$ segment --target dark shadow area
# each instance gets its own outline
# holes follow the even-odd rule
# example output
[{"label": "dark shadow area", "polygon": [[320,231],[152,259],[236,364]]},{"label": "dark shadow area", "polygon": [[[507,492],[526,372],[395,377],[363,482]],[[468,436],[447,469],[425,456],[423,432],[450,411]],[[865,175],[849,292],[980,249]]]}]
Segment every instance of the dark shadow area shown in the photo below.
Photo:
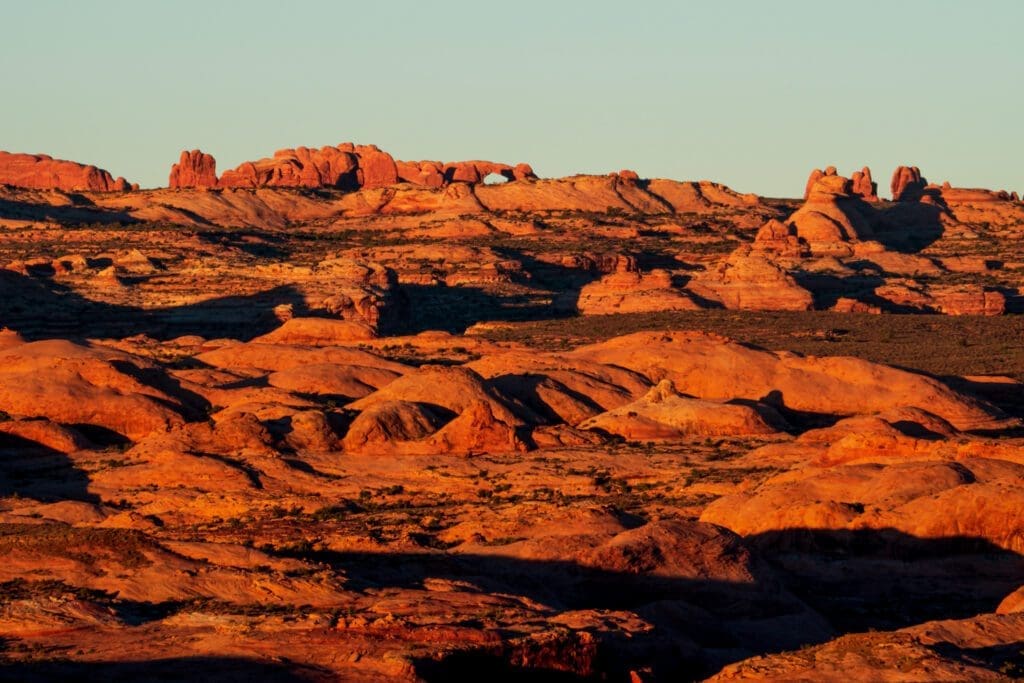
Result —
[{"label": "dark shadow area", "polygon": [[980,538],[962,537],[922,539],[892,529],[866,530],[789,529],[758,534],[746,539],[778,572],[789,589],[827,619],[841,633],[873,630],[892,630],[931,620],[963,618],[994,611],[1003,598],[1020,587],[1024,570],[1024,558]]},{"label": "dark shadow area", "polygon": [[0,498],[16,495],[45,503],[71,500],[95,503],[100,499],[88,491],[89,478],[67,455],[28,438],[0,432]]},{"label": "dark shadow area", "polygon": [[995,405],[1011,417],[1024,418],[1024,394],[1016,382],[984,381],[980,378],[970,379],[959,376],[942,376],[938,378],[955,391],[980,398]]},{"label": "dark shadow area", "polygon": [[239,250],[253,257],[266,258],[284,258],[289,255],[286,246],[285,235],[250,228],[246,229],[215,229],[199,231],[195,234],[201,242]]},{"label": "dark shadow area", "polygon": [[444,285],[429,286],[421,285],[403,285],[402,289],[408,300],[409,314],[405,320],[400,322],[397,333],[412,334],[428,330],[441,330],[459,334],[477,322],[539,320],[567,316],[569,312],[560,314],[540,295],[517,295],[503,296],[492,294],[470,286],[449,287]]},{"label": "dark shadow area", "polygon": [[493,251],[506,259],[518,261],[522,265],[524,272],[530,276],[521,283],[556,293],[580,288],[587,284],[600,278],[604,273],[595,268],[574,267],[542,260],[533,255],[524,252],[520,250],[507,247],[492,247]]},{"label": "dark shadow area", "polygon": [[917,201],[901,201],[881,205],[875,213],[874,238],[891,250],[906,253],[913,253],[921,251],[942,237],[944,230],[941,221],[941,215],[949,210],[940,203],[924,203]]},{"label": "dark shadow area", "polygon": [[840,298],[851,298],[866,304],[879,307],[883,312],[911,314],[934,313],[934,311],[896,304],[877,295],[874,290],[886,283],[885,279],[879,275],[871,274],[859,274],[843,277],[831,274],[797,271],[792,274],[798,285],[811,292],[815,309],[824,311],[833,308]]},{"label": "dark shadow area", "polygon": [[196,334],[209,338],[228,337],[245,341],[266,333],[282,324],[273,314],[275,306],[290,303],[296,316],[309,315],[304,298],[295,286],[285,285],[254,294],[218,297],[193,304],[161,309],[143,309],[91,300],[52,280],[27,277],[11,271],[0,270],[0,325],[16,330],[27,339],[106,337],[119,338],[142,334],[158,339],[171,339],[179,336]]},{"label": "dark shadow area", "polygon": [[560,382],[546,375],[525,373],[494,376],[487,381],[502,394],[515,398],[544,420],[546,424],[564,424],[563,420],[555,413],[541,395],[541,389],[549,388],[567,395],[580,404],[590,409],[596,414],[604,411],[593,399],[569,388]]},{"label": "dark shadow area", "polygon": [[272,661],[233,657],[198,656],[117,662],[105,661],[92,662],[61,660],[23,662],[0,659],[0,680],[22,683],[29,681],[103,681],[112,683],[123,682],[176,681],[187,683],[198,681],[216,681],[220,683],[247,683],[267,681],[275,683],[302,683],[325,680],[330,673],[319,668],[290,662]]},{"label": "dark shadow area", "polygon": [[82,195],[68,194],[71,203],[64,205],[38,204],[37,203],[0,199],[0,218],[18,220],[54,222],[69,226],[97,224],[107,226],[118,224],[132,224],[140,222],[128,213],[98,207]]},{"label": "dark shadow area", "polygon": [[[460,582],[468,591],[524,597],[556,610],[626,610],[635,612],[654,627],[651,632],[626,638],[602,632],[594,650],[584,656],[575,640],[549,644],[553,651],[525,654],[511,651],[509,645],[470,648],[441,659],[422,662],[418,670],[428,680],[456,680],[476,666],[501,680],[525,680],[544,671],[555,680],[621,680],[632,666],[651,666],[659,680],[700,678],[737,659],[823,642],[841,633],[895,629],[933,619],[957,619],[994,611],[1001,600],[1019,586],[1024,572],[1024,558],[978,538],[921,539],[893,530],[842,531],[798,529],[754,535],[746,541],[761,554],[752,559],[753,582],[660,575],[661,551],[653,547],[627,551],[628,564],[609,563],[609,568],[586,566],[576,561],[537,561],[497,555],[439,552],[386,554],[319,551],[282,553],[327,565],[346,574],[350,590],[372,591],[392,587],[422,589],[427,578]],[[556,662],[571,662],[574,656],[584,657],[572,666],[557,667]],[[648,565],[648,551],[659,559]]]}]

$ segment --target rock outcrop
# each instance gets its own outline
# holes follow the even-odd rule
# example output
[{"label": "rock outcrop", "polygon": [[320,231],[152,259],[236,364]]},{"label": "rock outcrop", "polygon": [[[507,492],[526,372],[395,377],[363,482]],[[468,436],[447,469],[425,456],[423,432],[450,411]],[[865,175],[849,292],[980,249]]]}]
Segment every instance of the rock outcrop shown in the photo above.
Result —
[{"label": "rock outcrop", "polygon": [[[777,431],[754,406],[729,403],[721,403],[688,397],[678,393],[670,380],[663,380],[639,400],[588,419],[579,424],[580,429],[597,430],[637,441],[669,440],[695,436],[752,435],[772,434]],[[762,407],[763,412],[775,412],[766,407]]]},{"label": "rock outcrop", "polygon": [[17,154],[0,151],[0,184],[32,189],[52,189],[65,191],[124,192],[135,188],[120,176],[115,180],[109,172],[91,165],[84,165],[77,162],[55,159],[47,155]]},{"label": "rock outcrop", "polygon": [[[870,169],[865,166],[859,171],[855,171],[851,177],[850,193],[858,196],[867,201],[874,202],[878,201],[877,190],[877,183],[873,182]],[[804,201],[808,199],[814,186],[823,178],[829,176],[839,176],[836,167],[830,166],[824,170],[814,169],[811,173],[805,186]]]},{"label": "rock outcrop", "polygon": [[212,188],[217,186],[216,162],[213,156],[196,150],[182,152],[178,163],[173,165],[170,173],[169,182],[169,188]]},{"label": "rock outcrop", "polygon": [[621,313],[633,313],[678,310],[697,310],[701,307],[683,291],[673,286],[671,274],[664,270],[656,269],[643,274],[631,257],[620,257],[613,272],[582,288],[576,302],[576,310],[586,315]]},{"label": "rock outcrop", "polygon": [[819,357],[771,352],[742,345],[714,335],[691,332],[645,332],[623,336],[598,344],[581,347],[566,356],[614,365],[640,373],[653,381],[670,378],[678,391],[694,397],[712,400],[751,399],[794,410],[845,416],[878,412],[902,407],[923,406],[960,429],[996,429],[1007,426],[1005,415],[992,405],[960,394],[931,377],[850,357]]},{"label": "rock outcrop", "polygon": [[759,229],[751,246],[752,250],[756,252],[763,252],[778,257],[802,258],[810,255],[810,248],[806,241],[798,235],[794,226],[772,218]]},{"label": "rock outcrop", "polygon": [[877,184],[873,181],[870,169],[866,166],[859,171],[855,171],[851,177],[852,193],[861,197],[866,201],[873,202],[878,202],[877,189]]},{"label": "rock outcrop", "polygon": [[9,415],[30,418],[45,418],[61,424],[93,426],[133,440],[183,424],[187,407],[167,392],[172,384],[153,365],[142,359],[120,352],[88,347],[61,340],[49,340],[13,346],[0,353],[0,410]]},{"label": "rock outcrop", "polygon": [[935,312],[951,315],[977,315],[992,316],[1001,315],[1006,312],[1006,297],[1000,292],[977,284],[951,285],[945,286],[918,284],[912,281],[895,281],[875,288],[874,293],[877,297],[889,302],[898,308],[913,309],[922,312]]},{"label": "rock outcrop", "polygon": [[425,187],[436,188],[452,183],[478,184],[494,173],[508,180],[534,180],[536,176],[528,164],[509,165],[485,161],[444,162],[432,161],[397,161],[388,153],[373,145],[358,145],[343,142],[335,147],[327,146],[317,149],[302,147],[278,150],[272,157],[246,162],[233,169],[227,170],[217,180],[214,157],[196,150],[182,153],[180,161],[172,167],[170,181],[171,188],[200,187],[242,188],[275,187],[334,188],[350,190],[386,187],[402,182]]},{"label": "rock outcrop", "polygon": [[871,208],[860,195],[854,193],[851,180],[833,173],[825,173],[818,177],[809,185],[805,204],[789,217],[788,222],[795,227],[796,235],[806,241],[813,255],[826,255],[847,256],[853,253],[849,243],[873,237],[871,222]]},{"label": "rock outcrop", "polygon": [[[358,173],[359,161],[351,144],[315,149],[305,147],[277,150],[272,157],[243,163],[234,169],[224,171],[217,183],[218,187],[243,187],[248,188],[265,187],[335,187],[345,189],[355,189],[359,187]],[[372,152],[369,157],[373,165],[369,177],[376,180],[386,174],[387,161]]]},{"label": "rock outcrop", "polygon": [[695,278],[686,286],[699,296],[721,303],[726,308],[740,310],[787,310],[804,311],[813,309],[813,298],[810,292],[799,285],[792,276],[766,253],[743,245],[716,266]]},{"label": "rock outcrop", "polygon": [[918,167],[899,166],[895,170],[891,180],[890,187],[893,201],[915,201],[920,199],[927,182],[922,176]]}]

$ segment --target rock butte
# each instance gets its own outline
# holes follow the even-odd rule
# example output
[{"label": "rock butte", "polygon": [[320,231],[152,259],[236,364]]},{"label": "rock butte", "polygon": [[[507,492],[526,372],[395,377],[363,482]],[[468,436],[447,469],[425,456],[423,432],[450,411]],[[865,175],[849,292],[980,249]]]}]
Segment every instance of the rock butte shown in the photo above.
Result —
[{"label": "rock butte", "polygon": [[803,198],[760,198],[705,180],[649,179],[632,170],[542,180],[525,164],[401,162],[373,145],[288,149],[218,174],[212,155],[183,151],[165,189],[132,191],[88,167],[33,156],[8,167],[60,169],[60,174],[9,172],[0,189],[0,418],[0,678],[21,680],[142,679],[385,681],[494,680],[1008,680],[1024,669],[1024,486],[1019,312],[1024,301],[1024,207],[1012,193],[929,184],[912,166],[894,174],[893,201],[881,200],[868,168],[844,178],[833,167],[811,173]]}]

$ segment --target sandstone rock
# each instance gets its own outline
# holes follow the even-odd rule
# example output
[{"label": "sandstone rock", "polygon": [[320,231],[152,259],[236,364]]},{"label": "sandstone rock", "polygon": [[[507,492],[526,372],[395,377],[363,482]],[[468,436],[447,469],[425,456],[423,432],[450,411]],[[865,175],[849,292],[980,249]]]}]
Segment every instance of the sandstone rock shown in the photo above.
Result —
[{"label": "sandstone rock", "polygon": [[914,201],[921,198],[923,190],[926,185],[926,180],[922,178],[920,170],[916,167],[899,166],[893,173],[890,186],[893,201]]},{"label": "sandstone rock", "polygon": [[[60,453],[71,453],[92,447],[91,442],[75,429],[67,427],[44,418],[45,419],[28,419],[0,421],[0,445],[5,441],[13,441],[10,447],[21,449],[30,448],[35,445]],[[6,439],[1,435],[6,435],[14,439]],[[1,447],[7,447],[5,443]]]},{"label": "sandstone rock", "polygon": [[772,218],[759,229],[751,246],[754,251],[767,252],[779,257],[787,257],[798,258],[810,256],[810,248],[806,241],[797,235],[796,227]]},{"label": "sandstone rock", "polygon": [[16,154],[0,151],[0,184],[35,189],[53,189],[67,191],[124,192],[131,190],[131,186],[122,178],[114,179],[109,172],[90,165],[83,165],[76,162],[54,159],[46,155]]},{"label": "sandstone rock", "polygon": [[745,536],[789,529],[822,529],[845,530],[866,529],[893,530],[917,539],[969,538],[982,539],[1013,552],[1019,552],[1024,546],[1024,518],[1016,508],[1024,499],[1024,488],[1020,487],[1019,477],[1024,467],[1013,463],[968,459],[955,462],[926,461],[889,464],[862,463],[802,471],[799,476],[785,475],[768,480],[754,491],[721,498],[707,507],[701,517],[702,521],[721,524]]},{"label": "sandstone rock", "polygon": [[298,412],[291,416],[288,422],[289,431],[285,437],[285,442],[289,448],[301,452],[328,452],[338,450],[341,442],[324,412],[317,410],[307,410]]},{"label": "sandstone rock", "polygon": [[358,160],[358,168],[357,175],[360,187],[371,188],[393,185],[398,182],[398,171],[395,161],[391,155],[381,150],[376,145],[356,145],[353,150]]},{"label": "sandstone rock", "polygon": [[877,195],[877,183],[873,182],[871,172],[869,168],[865,166],[859,171],[854,172],[851,177],[851,192],[869,202],[877,202],[879,199]]},{"label": "sandstone rock", "polygon": [[427,447],[426,452],[444,454],[506,453],[517,452],[525,452],[529,448],[519,437],[513,424],[496,416],[493,404],[488,401],[475,401],[455,418],[427,439]]},{"label": "sandstone rock", "polygon": [[[826,175],[823,170],[815,168],[810,174],[806,183],[803,198],[805,202],[807,200],[813,187],[820,179]],[[834,166],[829,168],[833,170],[833,175],[835,171]]]},{"label": "sandstone rock", "polygon": [[675,310],[699,310],[699,306],[686,294],[673,286],[671,274],[666,271],[658,269],[642,274],[633,261],[623,258],[614,272],[586,285],[580,290],[575,306],[578,311],[586,315],[647,312]]},{"label": "sandstone rock", "polygon": [[[323,310],[353,324],[368,326],[372,331],[385,330],[397,326],[402,319],[404,303],[395,271],[376,263],[369,263],[356,259],[336,258],[322,261],[315,267],[315,274],[334,283],[336,293],[324,299],[321,303]],[[348,333],[357,334],[356,327],[347,327]]]},{"label": "sandstone rock", "polygon": [[797,236],[803,239],[809,244],[811,252],[816,255],[851,255],[852,249],[847,243],[870,238],[873,234],[871,223],[871,207],[853,192],[851,180],[834,174],[823,174],[809,188],[806,201],[803,206],[790,216],[788,222],[795,227]]},{"label": "sandstone rock", "polygon": [[11,415],[46,418],[58,423],[101,427],[134,440],[184,422],[181,403],[154,385],[136,377],[142,377],[161,384],[165,379],[160,371],[144,360],[126,354],[82,346],[65,341],[54,340],[23,344],[0,351],[0,409]]},{"label": "sandstone rock", "polygon": [[[357,175],[359,160],[351,145],[340,145],[336,147],[324,147],[318,150],[304,147],[276,151],[273,157],[251,162],[245,162],[235,169],[224,171],[217,183],[218,187],[235,187],[252,188],[265,186],[280,187],[338,187],[344,189],[354,189],[360,185]],[[370,158],[374,164],[381,164],[377,155],[371,151]],[[375,168],[374,173],[384,172]]]},{"label": "sandstone rock", "polygon": [[303,318],[291,318],[278,328],[267,334],[253,339],[252,343],[265,343],[316,346],[330,346],[343,345],[348,342],[372,339],[377,336],[373,328],[365,323],[348,320],[340,320],[325,318],[301,317]]},{"label": "sandstone rock", "polygon": [[255,369],[270,372],[299,369],[305,366],[318,365],[355,366],[384,369],[399,375],[409,370],[409,366],[389,360],[370,352],[354,348],[334,347],[314,347],[264,343],[231,343],[194,356],[198,361],[212,367],[233,370]]},{"label": "sandstone rock", "polygon": [[326,363],[310,363],[272,373],[267,376],[267,382],[270,386],[303,395],[354,400],[368,395],[399,377],[399,373],[386,368]]},{"label": "sandstone rock", "polygon": [[882,312],[880,307],[875,305],[869,304],[850,297],[838,297],[830,310],[841,313],[860,313],[879,314]]},{"label": "sandstone rock", "polygon": [[742,310],[812,310],[813,298],[810,292],[797,284],[793,277],[777,264],[763,251],[754,251],[748,245],[739,248],[716,267],[694,278],[688,285],[688,289],[705,298],[721,302],[726,308]]},{"label": "sandstone rock", "polygon": [[438,188],[446,184],[442,165],[438,162],[426,161],[416,162],[396,161],[396,169],[399,180],[421,186]]},{"label": "sandstone rock", "polygon": [[[663,380],[643,397],[634,402],[583,421],[578,426],[582,429],[595,429],[636,441],[671,440],[691,436],[751,435],[771,434],[777,432],[755,407],[731,403],[720,403],[687,397],[678,393],[670,380]],[[764,407],[762,412],[773,413],[771,409]]]},{"label": "sandstone rock", "polygon": [[433,433],[444,424],[444,419],[435,411],[423,404],[407,401],[382,401],[361,411],[352,422],[343,440],[344,451],[355,453],[374,453],[384,449],[388,452],[396,443],[403,442],[416,441]]},{"label": "sandstone rock", "polygon": [[383,403],[398,401],[426,404],[461,415],[478,402],[487,404],[495,418],[510,425],[523,425],[526,417],[532,422],[538,422],[539,418],[523,406],[516,406],[508,399],[486,384],[482,377],[472,370],[462,367],[451,367],[426,365],[395,380],[376,392],[349,404],[348,408],[362,411]]},{"label": "sandstone rock", "polygon": [[182,152],[178,163],[172,166],[169,179],[169,188],[212,188],[217,186],[218,182],[216,171],[216,162],[213,156],[196,150]]},{"label": "sandstone rock", "polygon": [[952,315],[982,315],[989,316],[1002,315],[1006,309],[1006,299],[1003,294],[980,285],[965,285],[933,286],[905,280],[895,280],[874,289],[875,295],[898,307],[914,309],[924,312],[937,312]]},{"label": "sandstone rock", "polygon": [[1005,416],[992,405],[959,394],[934,378],[850,357],[817,357],[786,353],[775,353],[749,347],[712,335],[690,332],[645,332],[623,336],[602,343],[581,347],[565,356],[616,365],[642,374],[653,382],[670,379],[679,391],[688,395],[709,400],[746,399],[764,401],[776,407],[784,406],[794,410],[845,416],[880,412],[898,407],[923,406],[960,429],[993,429],[1007,426]]}]

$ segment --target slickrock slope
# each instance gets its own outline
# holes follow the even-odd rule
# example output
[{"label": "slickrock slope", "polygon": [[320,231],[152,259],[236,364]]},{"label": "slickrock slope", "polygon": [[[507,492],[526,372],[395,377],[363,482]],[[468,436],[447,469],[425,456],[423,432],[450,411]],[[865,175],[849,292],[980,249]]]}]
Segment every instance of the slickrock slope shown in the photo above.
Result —
[{"label": "slickrock slope", "polygon": [[681,332],[634,334],[578,349],[570,355],[576,358],[619,366],[639,373],[652,381],[671,380],[679,391],[695,397],[713,400],[747,399],[763,401],[793,410],[844,415],[871,413],[904,406],[924,407],[962,429],[983,429],[1004,426],[1003,416],[993,407],[957,394],[941,383],[929,377],[846,357],[819,358],[788,353],[772,353],[706,334]]},{"label": "slickrock slope", "polygon": [[[771,434],[776,431],[755,407],[741,404],[719,403],[686,397],[676,391],[670,380],[664,380],[637,401],[588,419],[578,425],[583,429],[595,429],[634,440],[657,440],[676,439],[690,435],[710,436]],[[775,411],[763,405],[762,409],[770,415]]]}]

